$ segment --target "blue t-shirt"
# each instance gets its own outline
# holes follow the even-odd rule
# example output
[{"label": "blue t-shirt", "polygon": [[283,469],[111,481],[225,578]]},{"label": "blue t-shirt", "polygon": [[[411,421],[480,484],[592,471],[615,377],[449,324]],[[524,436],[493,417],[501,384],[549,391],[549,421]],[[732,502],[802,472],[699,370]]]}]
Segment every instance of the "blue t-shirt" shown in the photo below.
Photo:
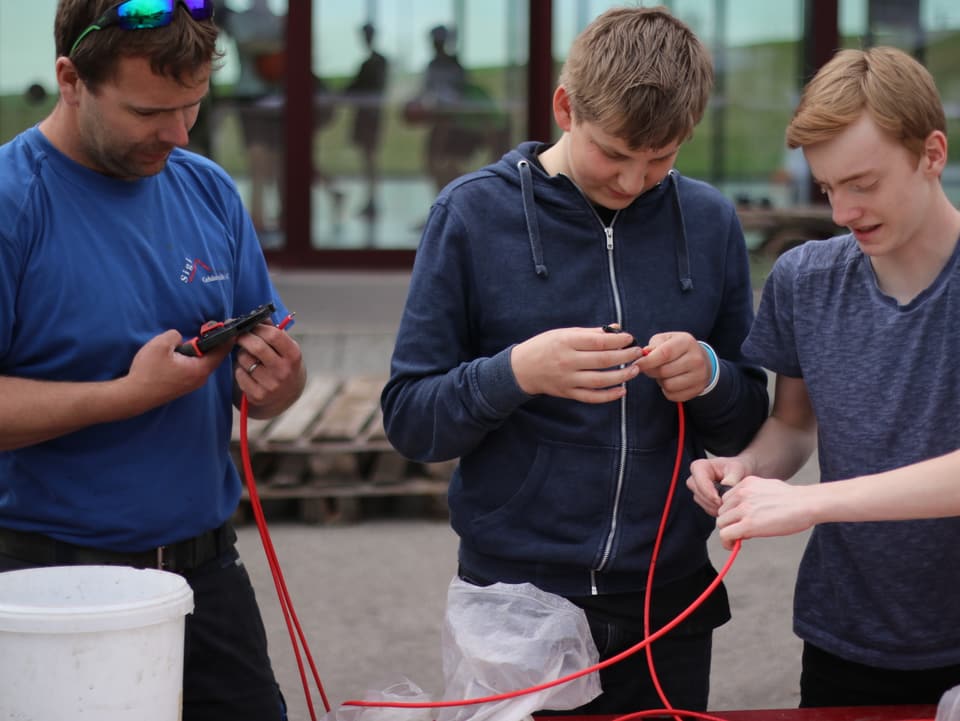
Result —
[{"label": "blue t-shirt", "polygon": [[[950,452],[960,447],[957,419],[960,415],[960,325],[960,244],[933,283],[905,306],[881,292],[871,264],[850,235],[829,240],[810,242],[781,256],[767,281],[755,324],[743,347],[745,356],[777,373],[804,379],[818,423],[818,449],[822,482],[884,471]],[[960,564],[960,518],[910,521],[820,524],[814,529],[800,566],[795,597],[794,628],[799,637],[845,659],[882,668],[925,669],[960,663],[960,606],[955,595]]]},{"label": "blue t-shirt", "polygon": [[[205,321],[237,317],[270,300],[277,305],[276,321],[286,313],[271,284],[260,246],[231,179],[214,163],[187,151],[175,150],[161,174],[131,182],[106,177],[72,161],[57,150],[35,127],[0,148],[0,375],[73,382],[102,381],[125,376],[137,351],[150,339],[170,328],[193,338]],[[0,453],[0,526],[39,532],[73,543],[109,549],[136,551],[190,537],[223,523],[236,508],[242,485],[228,452],[232,420],[232,364],[227,359],[199,390],[128,420],[96,425],[40,444]]]}]

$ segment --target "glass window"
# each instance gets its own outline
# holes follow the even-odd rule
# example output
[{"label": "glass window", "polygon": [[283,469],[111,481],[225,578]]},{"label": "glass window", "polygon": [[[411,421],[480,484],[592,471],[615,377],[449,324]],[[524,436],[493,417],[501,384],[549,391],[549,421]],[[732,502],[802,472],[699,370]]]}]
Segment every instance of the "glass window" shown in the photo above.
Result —
[{"label": "glass window", "polygon": [[285,152],[283,125],[284,121],[284,77],[286,57],[286,0],[224,0],[217,9],[216,20],[221,29],[220,48],[225,54],[222,65],[214,74],[209,106],[191,136],[199,151],[207,151],[236,181],[264,247],[273,248],[283,244],[283,191]]},{"label": "glass window", "polygon": [[[795,106],[800,85],[803,30],[803,0],[787,0],[775,3],[761,0],[675,0],[664,3],[675,15],[689,25],[713,54],[716,74],[714,95],[692,139],[682,147],[676,165],[682,173],[707,180],[743,204],[788,205],[801,200],[805,181],[791,182],[803,172],[792,169],[794,160],[785,149],[784,131]],[[554,0],[554,55],[561,63],[576,33],[600,12],[623,3],[614,1]]]},{"label": "glass window", "polygon": [[[840,29],[842,46],[855,48],[882,45],[894,46],[909,52],[926,66],[935,80],[944,104],[947,121],[948,148],[960,148],[960,76],[956,71],[956,58],[960,48],[960,5],[951,0],[842,0],[840,4]],[[943,176],[943,186],[954,203],[960,203],[960,157],[954,152]]]},{"label": "glass window", "polygon": [[365,3],[317,2],[313,3],[313,72],[321,84],[323,113],[314,118],[312,217],[312,245],[322,249],[376,248],[381,249],[415,248],[430,206],[439,189],[454,178],[496,159],[518,139],[525,120],[526,5],[510,0],[486,0],[482,2],[422,0],[369,0]]}]

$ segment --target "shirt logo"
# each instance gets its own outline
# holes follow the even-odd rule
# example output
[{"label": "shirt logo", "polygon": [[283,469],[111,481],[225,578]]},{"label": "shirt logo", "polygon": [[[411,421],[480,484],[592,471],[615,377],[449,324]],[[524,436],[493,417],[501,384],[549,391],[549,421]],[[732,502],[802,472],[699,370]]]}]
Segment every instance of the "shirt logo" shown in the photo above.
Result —
[{"label": "shirt logo", "polygon": [[223,282],[229,279],[229,273],[216,272],[199,258],[191,259],[187,257],[180,275],[180,281],[186,284],[192,283],[198,275],[198,270],[201,283]]}]

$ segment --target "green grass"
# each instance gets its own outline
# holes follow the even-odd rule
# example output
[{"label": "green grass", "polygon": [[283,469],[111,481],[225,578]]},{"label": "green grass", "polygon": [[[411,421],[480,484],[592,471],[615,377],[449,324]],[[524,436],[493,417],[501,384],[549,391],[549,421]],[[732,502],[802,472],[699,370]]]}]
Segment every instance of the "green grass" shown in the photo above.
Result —
[{"label": "green grass", "polygon": [[8,95],[0,97],[0,143],[4,143],[23,130],[32,126],[48,115],[55,103],[55,97],[49,97],[47,101],[37,105],[29,104],[22,95]]}]

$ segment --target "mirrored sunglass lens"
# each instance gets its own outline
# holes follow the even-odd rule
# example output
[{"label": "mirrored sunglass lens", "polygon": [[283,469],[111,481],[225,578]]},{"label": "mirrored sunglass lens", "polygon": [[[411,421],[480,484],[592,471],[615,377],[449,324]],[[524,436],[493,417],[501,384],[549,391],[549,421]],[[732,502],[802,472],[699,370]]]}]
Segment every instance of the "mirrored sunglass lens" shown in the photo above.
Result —
[{"label": "mirrored sunglass lens", "polygon": [[213,0],[165,0],[129,0],[117,7],[118,23],[126,29],[133,29],[152,28],[164,26],[170,23],[177,5],[181,3],[187,8],[193,18],[197,20],[209,19],[213,13]]},{"label": "mirrored sunglass lens", "polygon": [[176,0],[129,0],[117,7],[118,24],[125,29],[131,29],[154,28],[169,24],[171,20]]}]

